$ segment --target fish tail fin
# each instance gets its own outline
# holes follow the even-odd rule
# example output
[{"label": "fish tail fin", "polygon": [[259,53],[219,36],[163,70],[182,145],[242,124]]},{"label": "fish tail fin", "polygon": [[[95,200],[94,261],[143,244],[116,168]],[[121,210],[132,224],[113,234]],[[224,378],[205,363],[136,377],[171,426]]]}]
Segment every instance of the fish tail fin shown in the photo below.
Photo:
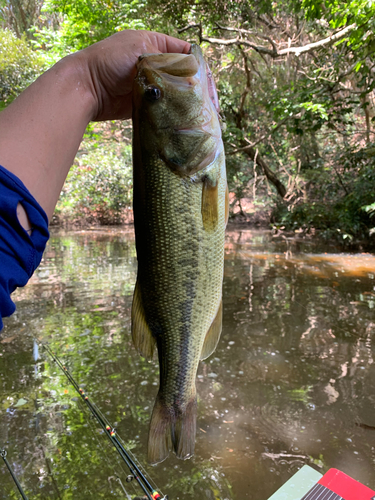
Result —
[{"label": "fish tail fin", "polygon": [[184,459],[190,458],[194,453],[196,429],[196,425],[197,403],[195,394],[184,410],[172,408],[168,408],[158,393],[153,411],[150,426],[148,442],[148,461],[155,465],[165,460],[168,456],[170,451],[174,448],[177,458]]},{"label": "fish tail fin", "polygon": [[189,458],[194,454],[196,431],[196,426],[197,404],[196,396],[195,393],[193,399],[188,404],[184,412],[179,413],[176,419],[174,430],[174,437],[172,433],[174,449],[177,457],[184,460]]},{"label": "fish tail fin", "polygon": [[148,460],[151,464],[155,465],[166,459],[169,454],[169,452],[172,448],[172,430],[173,414],[167,406],[163,402],[159,394],[158,393],[151,418],[148,441]]}]

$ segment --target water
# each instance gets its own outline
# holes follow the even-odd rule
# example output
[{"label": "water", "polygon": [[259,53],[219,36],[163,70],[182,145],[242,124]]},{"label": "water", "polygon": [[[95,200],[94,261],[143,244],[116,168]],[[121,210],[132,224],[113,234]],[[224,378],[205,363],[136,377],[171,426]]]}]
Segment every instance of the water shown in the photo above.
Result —
[{"label": "water", "polygon": [[[127,474],[103,435],[77,399],[77,395],[64,376],[41,349],[36,350],[35,339],[48,342],[105,415],[157,484],[172,499],[265,500],[305,463],[322,473],[335,466],[375,490],[375,316],[375,257],[368,254],[350,255],[327,253],[316,245],[276,239],[267,231],[228,231],[225,260],[223,333],[218,347],[212,356],[200,364],[197,382],[199,398],[195,457],[182,463],[173,456],[154,468],[146,465],[148,424],[158,386],[158,362],[146,363],[134,350],[130,335],[130,312],[136,273],[136,257],[133,231],[105,229],[80,232],[57,233],[53,235],[42,264],[26,288],[16,293],[18,314],[7,320],[0,342],[0,443],[8,450],[8,459],[30,499],[96,499],[127,498],[117,476],[131,496],[141,492],[125,481]],[[20,498],[4,465],[0,463],[0,499]]]}]

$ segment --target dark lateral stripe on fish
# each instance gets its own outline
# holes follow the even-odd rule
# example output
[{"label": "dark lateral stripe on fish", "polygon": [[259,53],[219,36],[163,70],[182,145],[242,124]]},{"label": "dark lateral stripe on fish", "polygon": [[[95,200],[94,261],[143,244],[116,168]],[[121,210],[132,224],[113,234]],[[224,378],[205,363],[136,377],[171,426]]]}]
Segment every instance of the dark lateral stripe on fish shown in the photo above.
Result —
[{"label": "dark lateral stripe on fish", "polygon": [[[228,203],[226,187],[225,159],[218,114],[210,99],[205,62],[200,48],[192,46],[192,56],[181,54],[158,54],[141,58],[133,90],[134,204],[134,215],[138,264],[138,285],[141,297],[140,303],[134,302],[132,320],[139,316],[149,329],[143,326],[134,334],[143,335],[149,330],[157,343],[160,372],[160,386],[151,420],[148,445],[150,462],[155,463],[162,462],[173,448],[178,458],[187,459],[194,453],[196,425],[196,374],[200,358],[210,355],[215,348],[220,335],[222,323],[222,309],[221,304],[224,257],[224,234]],[[147,350],[146,337],[137,341],[141,350]],[[196,74],[187,77],[195,66]]]}]

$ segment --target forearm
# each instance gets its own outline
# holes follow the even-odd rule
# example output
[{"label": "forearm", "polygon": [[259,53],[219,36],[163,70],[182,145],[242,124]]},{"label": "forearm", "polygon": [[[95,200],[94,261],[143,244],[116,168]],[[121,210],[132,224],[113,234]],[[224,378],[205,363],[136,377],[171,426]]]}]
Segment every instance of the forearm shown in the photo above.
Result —
[{"label": "forearm", "polygon": [[9,295],[18,287],[25,285],[39,263],[48,238],[47,218],[51,218],[62,187],[80,144],[86,127],[90,120],[99,121],[131,118],[132,114],[132,89],[138,57],[143,53],[174,52],[187,53],[191,47],[189,43],[158,33],[134,30],[127,30],[116,34],[62,60],[37,80],[0,114],[0,164],[5,168],[0,168],[0,330],[2,325],[1,316],[9,316],[16,309]]},{"label": "forearm", "polygon": [[[66,176],[72,164],[87,125],[92,117],[95,109],[95,102],[88,78],[84,58],[68,56],[40,77],[0,114],[0,164],[19,178],[47,213],[48,218],[51,218]],[[21,208],[20,221],[24,226],[22,209]]]},{"label": "forearm", "polygon": [[[131,117],[132,88],[138,56],[144,53],[165,52],[189,52],[190,45],[186,42],[158,33],[128,30],[115,35],[63,59],[39,78],[8,107],[0,113],[0,164],[19,178],[47,213],[48,218],[51,218],[63,184],[83,136],[86,127],[90,120],[126,119]],[[27,217],[20,204],[18,217],[24,228],[28,230]]]}]

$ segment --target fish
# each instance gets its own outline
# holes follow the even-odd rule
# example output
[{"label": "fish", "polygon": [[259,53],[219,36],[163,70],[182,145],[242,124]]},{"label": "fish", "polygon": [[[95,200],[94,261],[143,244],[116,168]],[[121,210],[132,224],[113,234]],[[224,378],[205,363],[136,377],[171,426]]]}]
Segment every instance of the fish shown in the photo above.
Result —
[{"label": "fish", "polygon": [[150,361],[157,346],[160,371],[160,385],[151,417],[148,440],[148,461],[152,464],[162,463],[173,449],[179,459],[188,459],[194,454],[196,430],[197,400],[195,380],[199,362],[212,354],[218,343],[222,328],[222,294],[225,228],[228,220],[229,201],[220,116],[208,66],[198,45],[192,45],[190,54],[145,54],[139,57],[133,88],[133,206],[138,268],[131,313],[131,328],[133,343],[140,354]]}]

